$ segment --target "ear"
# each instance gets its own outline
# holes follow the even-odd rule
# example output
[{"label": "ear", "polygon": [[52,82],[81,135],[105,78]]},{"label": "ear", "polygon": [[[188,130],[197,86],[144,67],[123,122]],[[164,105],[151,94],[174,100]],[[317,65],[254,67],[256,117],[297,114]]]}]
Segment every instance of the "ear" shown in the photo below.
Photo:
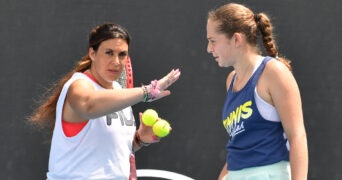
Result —
[{"label": "ear", "polygon": [[234,33],[232,37],[233,41],[234,39],[235,47],[240,47],[244,40],[242,34],[240,33]]},{"label": "ear", "polygon": [[90,47],[88,51],[88,54],[91,60],[94,61],[95,59],[96,53],[92,47]]}]

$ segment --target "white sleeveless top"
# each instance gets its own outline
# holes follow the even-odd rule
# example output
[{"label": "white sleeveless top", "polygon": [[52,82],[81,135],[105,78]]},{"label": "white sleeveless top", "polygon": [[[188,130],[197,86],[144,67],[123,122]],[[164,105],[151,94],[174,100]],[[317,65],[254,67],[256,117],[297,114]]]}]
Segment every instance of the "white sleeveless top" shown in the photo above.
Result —
[{"label": "white sleeveless top", "polygon": [[[64,86],[57,103],[55,128],[54,128],[50,153],[49,166],[49,170],[46,177],[50,180],[55,180],[102,179],[128,179],[130,168],[129,158],[132,151],[132,142],[136,130],[135,121],[132,111],[132,107],[128,107],[120,111],[104,116],[95,119],[91,119],[86,125],[76,136],[70,137],[65,136],[62,127],[62,110],[68,89],[74,80],[82,79],[86,79],[92,82],[96,90],[103,90],[103,88],[94,82],[83,73],[75,73],[68,82]],[[115,81],[112,86],[117,89],[122,87]]]}]

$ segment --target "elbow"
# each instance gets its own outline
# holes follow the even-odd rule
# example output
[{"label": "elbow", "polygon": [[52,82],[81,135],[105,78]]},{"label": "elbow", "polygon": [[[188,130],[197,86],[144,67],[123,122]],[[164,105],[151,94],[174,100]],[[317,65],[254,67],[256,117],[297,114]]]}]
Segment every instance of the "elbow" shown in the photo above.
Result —
[{"label": "elbow", "polygon": [[288,138],[289,143],[291,148],[294,147],[298,147],[302,146],[307,148],[307,137],[305,131],[304,131],[300,133],[298,133],[289,137]]}]

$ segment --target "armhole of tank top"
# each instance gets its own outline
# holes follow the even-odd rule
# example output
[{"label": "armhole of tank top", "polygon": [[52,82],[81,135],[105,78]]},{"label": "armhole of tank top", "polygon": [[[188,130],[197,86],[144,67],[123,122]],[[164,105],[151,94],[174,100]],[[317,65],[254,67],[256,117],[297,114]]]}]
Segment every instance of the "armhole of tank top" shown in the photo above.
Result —
[{"label": "armhole of tank top", "polygon": [[275,107],[268,103],[259,96],[257,91],[257,87],[255,87],[254,94],[256,105],[261,116],[266,120],[274,122],[280,122],[280,118],[275,108]]},{"label": "armhole of tank top", "polygon": [[[73,123],[66,121],[63,118],[61,119],[62,131],[65,136],[65,137],[70,138],[77,136],[84,128],[88,123],[90,121],[86,121],[78,123]],[[87,76],[87,75],[83,73],[79,73],[78,75],[77,73],[78,78],[75,78],[71,84],[78,79],[87,79],[87,78],[92,81],[92,79]],[[65,100],[66,102],[66,97]]]},{"label": "armhole of tank top", "polygon": [[66,137],[73,137],[80,133],[86,125],[87,125],[89,121],[86,121],[78,123],[74,123],[68,122],[63,119],[62,120],[62,126],[63,132]]}]

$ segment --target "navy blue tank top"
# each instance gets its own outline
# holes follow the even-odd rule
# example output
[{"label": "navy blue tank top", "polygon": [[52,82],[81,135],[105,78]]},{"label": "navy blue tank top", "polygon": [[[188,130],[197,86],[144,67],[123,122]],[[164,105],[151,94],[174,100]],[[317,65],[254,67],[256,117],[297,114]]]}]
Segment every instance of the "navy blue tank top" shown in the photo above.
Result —
[{"label": "navy blue tank top", "polygon": [[271,164],[284,160],[289,161],[289,152],[286,146],[287,140],[285,137],[283,128],[281,122],[275,122],[264,119],[259,112],[255,102],[254,91],[259,78],[266,64],[272,57],[265,57],[261,64],[253,74],[244,87],[239,92],[233,92],[233,86],[236,74],[235,74],[229,87],[224,105],[222,117],[223,119],[223,124],[229,135],[229,140],[226,146],[228,152],[227,156],[228,170],[238,170],[249,167],[253,167]]}]

